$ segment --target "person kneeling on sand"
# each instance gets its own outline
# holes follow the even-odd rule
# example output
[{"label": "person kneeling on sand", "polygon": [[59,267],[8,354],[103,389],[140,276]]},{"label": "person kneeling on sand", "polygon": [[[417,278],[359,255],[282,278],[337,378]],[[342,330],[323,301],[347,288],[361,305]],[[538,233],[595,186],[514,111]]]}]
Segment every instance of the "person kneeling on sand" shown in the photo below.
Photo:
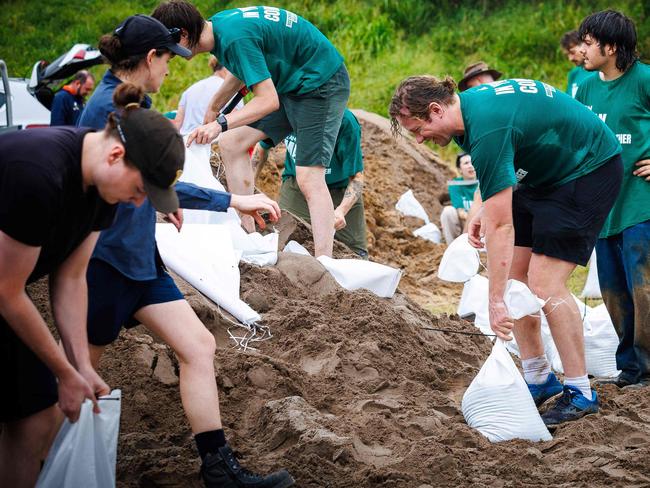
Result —
[{"label": "person kneeling on sand", "polygon": [[[477,248],[483,247],[481,233],[484,228],[488,262],[490,325],[500,339],[509,340],[512,329],[520,349],[525,379],[537,406],[561,392],[561,398],[541,416],[548,426],[571,420],[599,411],[597,393],[591,389],[586,370],[581,315],[565,283],[577,264],[586,265],[604,222],[618,195],[622,178],[621,147],[612,131],[591,111],[569,96],[542,82],[522,79],[497,81],[459,94],[451,77],[440,80],[431,76],[416,76],[405,79],[396,90],[388,109],[395,134],[405,127],[421,143],[428,139],[445,147],[452,139],[470,154],[479,179],[483,207],[468,225],[470,241]],[[513,322],[503,301],[508,277],[527,283],[536,295],[545,301],[544,309],[565,370],[564,387],[550,370],[542,342],[540,318],[531,316]]]},{"label": "person kneeling on sand", "polygon": [[468,213],[470,210],[478,184],[475,171],[469,154],[465,153],[461,153],[457,156],[456,165],[461,175],[448,182],[448,189],[451,202],[451,205],[444,207],[440,217],[443,235],[448,245],[461,234],[467,231]]},{"label": "person kneeling on sand", "polygon": [[[345,244],[363,259],[368,257],[365,215],[363,200],[363,157],[361,147],[361,126],[352,112],[346,108],[337,138],[333,154],[325,175],[327,186],[335,208],[335,238]],[[307,201],[296,181],[295,159],[296,155],[296,136],[292,134],[285,139],[286,152],[279,201],[280,208],[288,211],[311,223]],[[270,139],[258,143],[252,159],[255,173],[257,178],[268,158],[268,151],[273,145]]]},{"label": "person kneeling on sand", "polygon": [[[201,188],[185,183],[177,183],[175,192],[163,202],[148,199],[139,207],[127,204],[119,205],[114,226],[102,234],[90,262],[87,276],[89,293],[88,336],[93,364],[97,365],[106,346],[117,338],[122,327],[132,327],[141,323],[168,344],[174,351],[179,361],[181,398],[202,461],[201,474],[206,485],[224,487],[235,486],[288,487],[294,481],[285,470],[264,477],[253,474],[241,467],[226,441],[221,421],[214,366],[215,340],[196,315],[166,270],[159,255],[155,240],[156,209],[168,215],[180,230],[182,215],[178,210],[179,204],[188,208],[225,211],[229,204],[240,211],[254,216],[263,224],[259,211],[268,211],[272,221],[280,216],[278,205],[263,194],[243,197]],[[150,100],[143,98],[143,91],[156,92],[163,82],[172,53],[187,55],[191,54],[175,42],[173,33],[153,17],[137,15],[125,20],[114,32],[99,39],[99,49],[112,65],[84,110],[81,123],[88,120],[94,124],[107,117],[112,107],[109,97],[120,89],[133,106],[150,105]],[[134,126],[135,139],[149,139],[161,144],[166,140],[160,134],[140,131]]]},{"label": "person kneeling on sand", "polygon": [[[140,206],[149,192],[157,200],[168,198],[177,173],[184,165],[183,141],[163,115],[136,108],[124,109],[122,101],[117,99],[118,114],[110,116],[105,128],[98,133],[86,128],[58,127],[20,131],[0,136],[0,270],[0,387],[4,395],[0,407],[0,487],[34,486],[52,441],[61,412],[73,422],[78,419],[82,402],[89,398],[98,412],[96,396],[109,393],[109,388],[95,371],[90,359],[86,331],[87,292],[86,287],[86,268],[100,231],[109,227],[113,221],[118,201]],[[25,286],[47,275],[50,279],[51,308],[63,347],[59,347],[26,291]],[[155,133],[160,139],[138,137],[142,133]]]}]

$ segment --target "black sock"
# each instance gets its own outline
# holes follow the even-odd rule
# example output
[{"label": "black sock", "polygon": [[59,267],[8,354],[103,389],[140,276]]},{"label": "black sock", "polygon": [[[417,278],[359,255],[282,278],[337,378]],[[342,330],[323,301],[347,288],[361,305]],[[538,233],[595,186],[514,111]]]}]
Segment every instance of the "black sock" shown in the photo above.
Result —
[{"label": "black sock", "polygon": [[216,453],[218,449],[226,444],[225,434],[223,428],[218,430],[215,430],[196,434],[194,437],[201,459],[204,459],[207,455]]}]

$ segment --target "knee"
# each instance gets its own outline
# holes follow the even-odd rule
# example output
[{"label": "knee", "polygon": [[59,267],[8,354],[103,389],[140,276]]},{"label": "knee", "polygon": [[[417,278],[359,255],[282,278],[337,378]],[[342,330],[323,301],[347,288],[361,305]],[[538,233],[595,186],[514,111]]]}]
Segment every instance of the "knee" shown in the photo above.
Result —
[{"label": "knee", "polygon": [[[538,277],[528,276],[528,285],[530,290],[538,297],[544,300],[558,296],[563,296],[566,289],[565,285],[562,283],[553,282],[552,280],[545,279],[541,279]],[[525,282],[525,280],[520,280]]]},{"label": "knee", "polygon": [[225,164],[233,157],[246,153],[247,148],[242,146],[238,137],[232,137],[236,134],[230,132],[226,132],[221,134],[218,141],[218,146],[223,160]]},{"label": "knee", "polygon": [[457,216],[457,210],[452,206],[445,206],[442,211],[441,216],[441,223],[444,227],[445,223],[449,222]]},{"label": "knee", "polygon": [[187,350],[181,351],[175,351],[177,355],[179,362],[184,363],[212,363],[216,349],[216,342],[214,336],[204,327],[202,327],[201,331],[193,337]]}]

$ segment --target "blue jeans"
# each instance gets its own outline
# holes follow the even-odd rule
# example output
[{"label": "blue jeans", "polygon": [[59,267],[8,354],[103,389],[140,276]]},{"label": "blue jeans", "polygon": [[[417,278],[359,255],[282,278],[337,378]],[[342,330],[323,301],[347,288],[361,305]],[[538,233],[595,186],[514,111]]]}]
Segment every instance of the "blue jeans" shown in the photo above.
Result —
[{"label": "blue jeans", "polygon": [[650,378],[650,221],[646,221],[627,228],[621,233],[597,241],[596,249],[599,281],[604,301],[620,340],[616,354],[617,366],[623,376],[632,381]]}]

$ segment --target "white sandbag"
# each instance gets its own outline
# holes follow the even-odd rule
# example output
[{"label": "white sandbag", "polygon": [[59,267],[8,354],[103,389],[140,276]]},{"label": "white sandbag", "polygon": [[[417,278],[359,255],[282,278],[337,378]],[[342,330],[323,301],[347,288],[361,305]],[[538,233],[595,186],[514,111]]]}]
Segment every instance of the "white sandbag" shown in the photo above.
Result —
[{"label": "white sandbag", "polygon": [[457,238],[446,248],[438,268],[438,277],[443,280],[453,282],[466,282],[478,273],[480,265],[480,260],[478,252],[468,241],[468,234],[464,233]]},{"label": "white sandbag", "polygon": [[510,315],[513,319],[518,320],[529,315],[538,314],[545,302],[532,293],[526,284],[517,280],[509,279],[507,283],[504,297],[504,301]]},{"label": "white sandbag", "polygon": [[349,290],[366,289],[381,297],[385,297],[389,298],[393,296],[400,280],[402,272],[398,269],[378,263],[356,259],[335,259],[325,256],[319,256],[318,259],[341,286]]},{"label": "white sandbag", "polygon": [[586,282],[581,295],[582,298],[594,298],[601,299],[602,296],[599,283],[597,267],[597,261],[595,249],[592,253],[588,266],[588,272]]},{"label": "white sandbag", "polygon": [[234,249],[242,252],[241,260],[258,266],[276,265],[277,261],[278,239],[279,235],[276,231],[265,235],[256,232],[248,233],[238,224],[230,226],[231,235]]},{"label": "white sandbag", "polygon": [[503,341],[497,339],[490,355],[466,391],[462,399],[461,410],[468,425],[476,429],[493,443],[514,439],[521,439],[533,441],[547,441],[553,439],[540,416],[524,380],[506,349]]},{"label": "white sandbag", "polygon": [[36,488],[107,488],[115,486],[115,476],[117,445],[121,403],[121,390],[113,390],[109,396],[101,397],[98,401],[101,412],[95,415],[92,410],[93,406],[88,399],[82,404],[79,420],[74,423],[65,420],[55,439],[36,484]]},{"label": "white sandbag", "polygon": [[297,242],[293,240],[290,240],[285,246],[283,250],[283,252],[290,252],[303,255],[310,255],[309,251],[303,246]]},{"label": "white sandbag", "polygon": [[414,235],[430,241],[437,244],[441,242],[441,232],[437,226],[433,223],[430,222],[412,232]]},{"label": "white sandbag", "polygon": [[241,254],[233,249],[230,227],[226,225],[204,224],[185,224],[179,234],[172,224],[156,224],[156,238],[161,256],[166,265],[198,290],[230,313],[244,324],[251,324],[260,320],[260,315],[239,298],[240,275],[238,265]]},{"label": "white sandbag", "polygon": [[395,207],[399,212],[406,216],[416,217],[422,219],[426,223],[430,222],[428,215],[420,203],[415,197],[412,190],[410,189],[401,196],[395,206]]},{"label": "white sandbag", "polygon": [[616,353],[619,343],[619,339],[605,305],[603,304],[589,310],[585,322],[585,331],[584,336],[585,348],[586,366],[588,374],[598,377],[616,377],[621,372],[617,369],[616,362]]}]

